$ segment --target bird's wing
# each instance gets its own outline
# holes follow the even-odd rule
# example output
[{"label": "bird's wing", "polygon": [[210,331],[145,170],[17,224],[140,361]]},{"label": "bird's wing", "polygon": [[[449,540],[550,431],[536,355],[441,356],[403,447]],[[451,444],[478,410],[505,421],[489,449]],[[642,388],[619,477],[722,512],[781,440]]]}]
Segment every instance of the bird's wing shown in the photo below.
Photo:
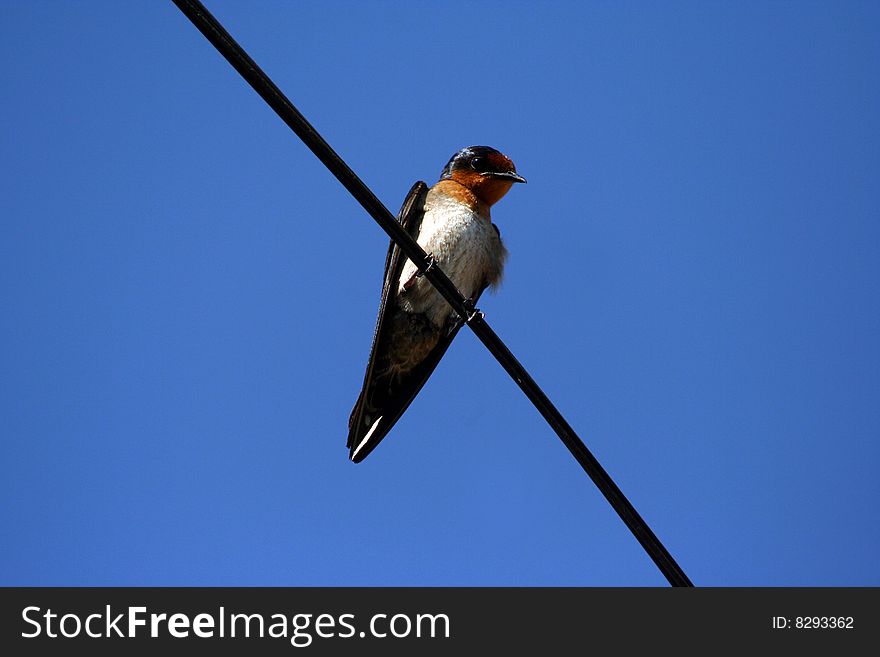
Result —
[{"label": "bird's wing", "polygon": [[[387,434],[405,411],[431,375],[465,321],[453,314],[439,340],[422,362],[406,373],[393,378],[375,372],[376,363],[387,353],[390,328],[386,329],[385,319],[394,311],[397,291],[396,287],[405,258],[392,241],[387,260],[385,282],[376,330],[362,390],[350,416],[348,444],[351,460],[357,463],[363,460]],[[425,187],[418,188],[419,182],[410,192],[398,218],[414,238],[417,236],[423,210]],[[476,303],[485,285],[472,301]]]},{"label": "bird's wing", "polygon": [[[370,401],[374,396],[375,380],[374,373],[380,346],[387,338],[388,328],[386,320],[394,309],[397,292],[396,285],[406,259],[395,242],[391,240],[386,258],[382,293],[377,320],[362,389],[349,419],[349,433],[347,445],[353,452],[369,427],[363,429],[365,412]],[[425,198],[428,188],[424,182],[419,181],[414,184],[407,195],[398,215],[398,221],[413,238],[417,238],[424,209]]]}]

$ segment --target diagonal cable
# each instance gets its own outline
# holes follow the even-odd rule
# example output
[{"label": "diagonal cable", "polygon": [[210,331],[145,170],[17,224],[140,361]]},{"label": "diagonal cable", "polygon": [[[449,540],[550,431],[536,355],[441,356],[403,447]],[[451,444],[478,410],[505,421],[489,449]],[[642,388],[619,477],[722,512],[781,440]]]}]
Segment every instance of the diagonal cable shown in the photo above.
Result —
[{"label": "diagonal cable", "polygon": [[407,234],[387,209],[250,57],[198,0],[172,0],[186,16],[306,145],[401,249],[461,317],[468,318],[467,324],[516,383],[551,427],[618,514],[672,586],[689,587],[694,585],[598,461],[533,379],[488,324],[483,315],[472,307],[449,279],[412,237]]}]

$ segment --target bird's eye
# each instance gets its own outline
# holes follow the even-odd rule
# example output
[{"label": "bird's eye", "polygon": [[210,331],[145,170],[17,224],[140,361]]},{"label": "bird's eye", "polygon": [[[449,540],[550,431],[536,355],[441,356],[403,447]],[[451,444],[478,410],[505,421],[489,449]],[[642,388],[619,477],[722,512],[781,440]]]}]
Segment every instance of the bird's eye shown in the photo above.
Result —
[{"label": "bird's eye", "polygon": [[471,165],[474,170],[481,173],[487,171],[489,168],[489,164],[487,158],[480,156],[475,158],[471,161]]}]

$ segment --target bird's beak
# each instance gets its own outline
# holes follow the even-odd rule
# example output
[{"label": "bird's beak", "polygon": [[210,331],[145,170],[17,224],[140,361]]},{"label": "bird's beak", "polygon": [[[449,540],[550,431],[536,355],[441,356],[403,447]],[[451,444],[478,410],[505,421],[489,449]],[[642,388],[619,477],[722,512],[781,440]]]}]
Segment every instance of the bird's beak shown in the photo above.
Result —
[{"label": "bird's beak", "polygon": [[498,178],[510,181],[516,183],[525,183],[527,182],[525,178],[514,172],[491,172],[487,174],[491,177]]}]

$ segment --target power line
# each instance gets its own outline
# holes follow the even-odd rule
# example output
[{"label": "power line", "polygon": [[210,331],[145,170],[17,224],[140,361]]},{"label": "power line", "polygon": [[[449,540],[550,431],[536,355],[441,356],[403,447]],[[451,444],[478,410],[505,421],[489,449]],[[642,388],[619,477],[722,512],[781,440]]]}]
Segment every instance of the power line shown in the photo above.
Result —
[{"label": "power line", "polygon": [[612,506],[672,586],[689,587],[694,585],[598,461],[541,389],[488,324],[481,312],[472,307],[443,272],[418,244],[398,223],[387,209],[319,134],[307,120],[198,0],[172,0],[187,17],[307,146],[411,260],[451,306],[459,316],[467,318],[467,324],[521,389],[552,428]]}]

